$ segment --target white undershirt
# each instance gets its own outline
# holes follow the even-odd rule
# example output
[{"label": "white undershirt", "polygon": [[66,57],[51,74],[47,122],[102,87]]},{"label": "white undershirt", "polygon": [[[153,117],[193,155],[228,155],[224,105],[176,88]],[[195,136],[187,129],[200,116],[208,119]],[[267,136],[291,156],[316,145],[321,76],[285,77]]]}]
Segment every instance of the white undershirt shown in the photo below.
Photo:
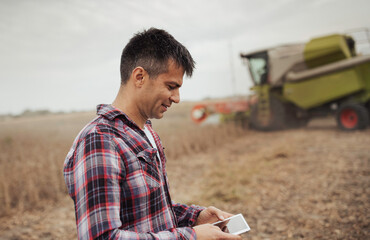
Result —
[{"label": "white undershirt", "polygon": [[149,130],[150,129],[147,129],[144,125],[144,129],[143,130],[150,142],[152,146],[156,148],[157,150],[157,156],[159,160],[159,161],[161,165],[161,159],[159,154],[158,147],[156,144],[154,139],[153,136]]}]

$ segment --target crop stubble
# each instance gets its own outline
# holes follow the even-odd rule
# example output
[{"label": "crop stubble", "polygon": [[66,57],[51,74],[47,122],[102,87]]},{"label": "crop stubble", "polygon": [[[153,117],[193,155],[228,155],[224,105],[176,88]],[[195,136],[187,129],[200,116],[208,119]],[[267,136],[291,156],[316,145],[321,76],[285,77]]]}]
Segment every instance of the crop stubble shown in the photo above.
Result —
[{"label": "crop stubble", "polygon": [[[243,213],[253,230],[243,236],[249,239],[364,239],[369,238],[369,191],[370,131],[347,133],[337,130],[331,120],[320,120],[312,123],[307,128],[278,132],[264,133],[240,129],[231,125],[218,126],[212,125],[199,127],[190,122],[188,115],[191,104],[179,106],[168,112],[162,121],[153,121],[154,128],[160,133],[168,161],[168,168],[172,194],[175,201],[205,205],[213,205],[234,213]],[[75,238],[74,216],[72,202],[67,198],[62,175],[62,167],[65,156],[76,134],[94,115],[94,112],[70,115],[52,116],[46,121],[45,117],[0,123],[0,162],[1,166],[0,185],[1,222],[0,239],[66,239]]]}]

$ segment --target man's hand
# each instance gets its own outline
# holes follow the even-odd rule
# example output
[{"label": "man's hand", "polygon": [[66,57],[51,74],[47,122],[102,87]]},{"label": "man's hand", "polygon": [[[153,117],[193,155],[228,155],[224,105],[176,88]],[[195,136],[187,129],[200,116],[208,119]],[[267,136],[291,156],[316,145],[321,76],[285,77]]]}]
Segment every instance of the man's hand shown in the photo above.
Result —
[{"label": "man's hand", "polygon": [[234,215],[229,213],[228,213],[216,208],[212,206],[211,206],[200,212],[200,213],[195,224],[195,226],[208,223],[213,223],[218,221],[223,220],[232,216]]},{"label": "man's hand", "polygon": [[211,224],[204,224],[193,227],[194,231],[195,229],[197,240],[202,240],[215,239],[215,240],[222,239],[239,240],[242,238],[238,235],[235,235],[227,233],[222,232],[220,228]]}]

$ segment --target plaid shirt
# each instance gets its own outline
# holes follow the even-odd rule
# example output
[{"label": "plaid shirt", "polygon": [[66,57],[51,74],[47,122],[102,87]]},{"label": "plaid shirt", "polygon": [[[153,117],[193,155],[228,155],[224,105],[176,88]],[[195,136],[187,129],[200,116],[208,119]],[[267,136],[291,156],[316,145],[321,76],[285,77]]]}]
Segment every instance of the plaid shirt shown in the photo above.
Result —
[{"label": "plaid shirt", "polygon": [[[165,157],[162,145],[158,136],[151,127],[150,121],[146,122],[146,126],[152,134],[158,148],[152,146],[143,131],[122,112],[111,105],[98,105],[98,117],[91,122],[80,132],[66,158],[64,165],[64,175],[69,194],[75,203],[75,209],[78,237],[80,239],[196,239],[195,230],[191,228],[194,224],[199,213],[203,208],[194,205],[190,206],[172,203],[168,188],[168,181],[165,166]],[[161,160],[156,156],[158,150]]]}]

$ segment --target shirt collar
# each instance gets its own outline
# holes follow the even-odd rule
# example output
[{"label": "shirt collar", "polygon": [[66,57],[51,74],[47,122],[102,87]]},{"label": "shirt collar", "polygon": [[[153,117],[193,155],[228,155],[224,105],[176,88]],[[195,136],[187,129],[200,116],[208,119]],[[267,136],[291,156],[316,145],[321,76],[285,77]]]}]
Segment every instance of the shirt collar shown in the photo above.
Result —
[{"label": "shirt collar", "polygon": [[[97,106],[97,114],[103,116],[108,119],[110,120],[114,120],[115,118],[120,116],[124,119],[136,125],[126,114],[117,108],[110,104],[101,104]],[[152,126],[150,119],[145,122],[151,126]]]}]

